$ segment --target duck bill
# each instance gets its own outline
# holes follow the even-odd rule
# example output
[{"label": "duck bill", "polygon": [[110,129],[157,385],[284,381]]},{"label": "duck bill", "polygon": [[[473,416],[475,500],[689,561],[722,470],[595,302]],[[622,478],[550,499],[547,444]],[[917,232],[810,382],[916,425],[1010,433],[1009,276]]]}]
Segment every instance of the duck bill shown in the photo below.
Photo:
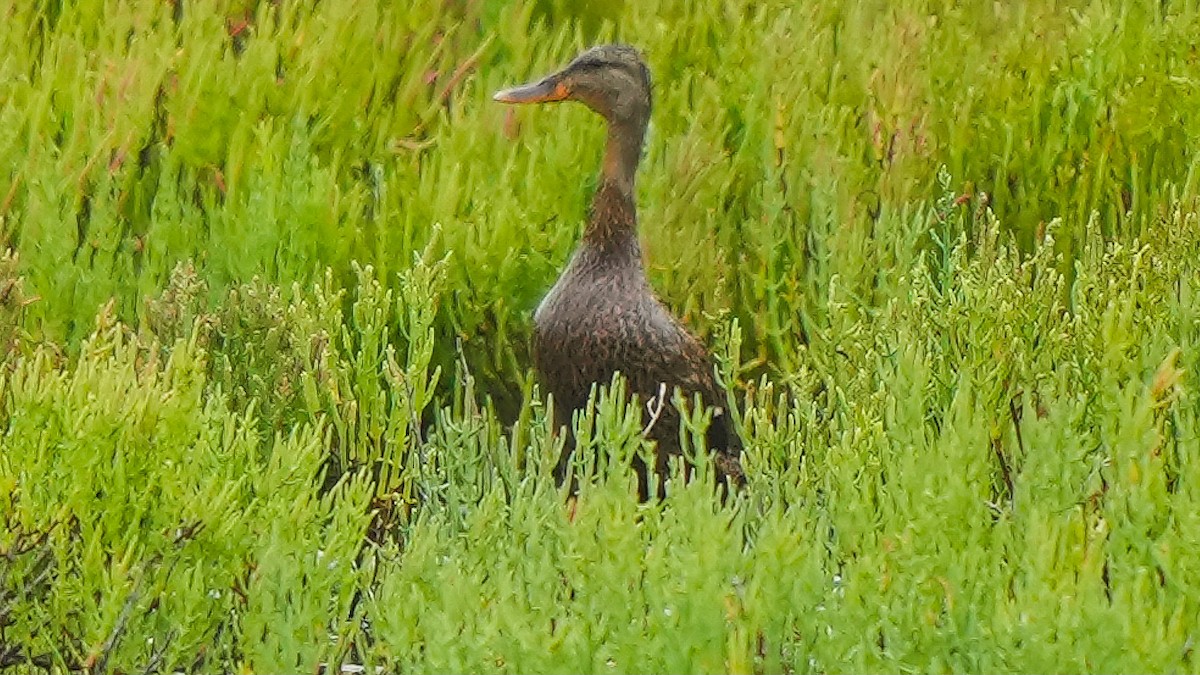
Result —
[{"label": "duck bill", "polygon": [[512,104],[539,103],[563,101],[568,98],[570,93],[567,85],[554,77],[548,77],[539,82],[506,89],[496,93],[493,97],[495,101]]}]

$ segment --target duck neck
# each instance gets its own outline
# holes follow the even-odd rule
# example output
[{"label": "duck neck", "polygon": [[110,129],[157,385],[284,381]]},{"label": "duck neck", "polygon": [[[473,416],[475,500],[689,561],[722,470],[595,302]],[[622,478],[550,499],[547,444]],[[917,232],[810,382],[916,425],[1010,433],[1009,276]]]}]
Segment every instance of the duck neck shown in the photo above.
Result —
[{"label": "duck neck", "polygon": [[641,152],[646,128],[645,122],[640,120],[632,123],[609,122],[607,140],[599,184],[593,200],[589,222],[584,235],[584,244],[589,247],[609,251],[631,252],[640,263],[640,250],[637,243],[635,192],[635,175]]}]

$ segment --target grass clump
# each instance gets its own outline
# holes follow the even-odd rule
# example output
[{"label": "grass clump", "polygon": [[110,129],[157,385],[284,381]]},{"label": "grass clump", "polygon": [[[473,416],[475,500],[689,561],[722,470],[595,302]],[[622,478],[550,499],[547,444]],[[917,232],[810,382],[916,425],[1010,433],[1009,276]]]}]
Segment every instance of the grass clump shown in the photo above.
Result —
[{"label": "grass clump", "polygon": [[[1198,505],[1199,226],[1196,219],[1195,7],[1152,2],[980,4],[700,3],[209,3],[127,1],[0,4],[0,246],[0,480],[0,670],[322,672],[352,663],[391,671],[584,672],[1194,671]],[[616,380],[575,421],[579,499],[570,501],[551,475],[563,442],[527,366],[531,311],[574,247],[602,132],[584,109],[515,112],[489,103],[491,91],[560,65],[585,43],[616,38],[644,48],[655,77],[655,114],[638,188],[651,283],[714,349],[739,410],[749,488],[723,502],[703,482],[672,479],[665,501],[638,504],[628,461],[649,448]],[[702,455],[703,418],[684,424],[685,445]]]},{"label": "grass clump", "polygon": [[[669,670],[754,672],[872,670],[1173,670],[1190,664],[1191,621],[1200,598],[1188,552],[1196,543],[1196,408],[1188,384],[1200,323],[1189,303],[1200,277],[1190,258],[1198,243],[1192,213],[1178,208],[1144,243],[1092,241],[1067,282],[1050,234],[1032,256],[1021,255],[986,211],[945,255],[950,267],[925,255],[896,280],[909,291],[874,309],[833,288],[829,334],[809,347],[808,366],[784,382],[758,381],[742,399],[749,488],[725,504],[702,481],[673,481],[663,503],[638,504],[629,458],[647,450],[635,415],[620,404],[619,382],[576,421],[581,485],[578,501],[567,504],[551,476],[560,446],[535,395],[510,426],[479,402],[469,371],[456,374],[468,387],[450,401],[432,403],[425,425],[391,423],[412,385],[435,377],[424,347],[366,361],[361,347],[327,352],[329,378],[311,408],[281,433],[262,421],[283,399],[247,395],[277,369],[278,342],[250,330],[239,348],[216,339],[221,322],[166,346],[105,316],[75,358],[40,349],[12,358],[3,401],[5,512],[5,651],[11,661],[67,668],[307,669],[342,661],[421,671]],[[264,291],[261,313],[296,331],[323,301],[346,294],[317,287],[289,301]],[[334,314],[333,331],[369,345],[365,306],[380,308],[377,282],[364,275],[355,312]],[[405,287],[402,316],[410,337],[426,326],[434,300],[423,283]],[[241,386],[215,366],[243,349]],[[419,262],[408,278],[428,280],[438,265]],[[239,413],[228,394],[239,386],[252,403]]]}]

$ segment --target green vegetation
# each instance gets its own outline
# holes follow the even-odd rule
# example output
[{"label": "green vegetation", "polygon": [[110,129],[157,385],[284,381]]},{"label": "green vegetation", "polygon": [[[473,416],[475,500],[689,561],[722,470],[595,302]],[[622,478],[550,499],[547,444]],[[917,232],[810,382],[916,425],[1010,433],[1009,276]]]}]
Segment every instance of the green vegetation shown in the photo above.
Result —
[{"label": "green vegetation", "polygon": [[[316,672],[354,663],[391,672],[1196,672],[1200,587],[1200,398],[1193,384],[1200,358],[1200,7],[1178,2],[720,2],[201,2],[197,0],[0,0],[0,402],[0,670]],[[527,364],[530,313],[571,252],[583,221],[603,129],[578,105],[516,110],[490,103],[491,92],[562,64],[586,44],[617,39],[641,46],[655,72],[655,112],[639,189],[649,273],[666,302],[712,345],[742,413],[749,489],[723,505],[703,481],[675,482],[663,503],[637,504],[627,460],[645,449],[637,419],[606,390],[578,421],[580,496],[571,503],[549,475],[560,446]],[[698,443],[706,420],[694,418],[685,433]]]}]

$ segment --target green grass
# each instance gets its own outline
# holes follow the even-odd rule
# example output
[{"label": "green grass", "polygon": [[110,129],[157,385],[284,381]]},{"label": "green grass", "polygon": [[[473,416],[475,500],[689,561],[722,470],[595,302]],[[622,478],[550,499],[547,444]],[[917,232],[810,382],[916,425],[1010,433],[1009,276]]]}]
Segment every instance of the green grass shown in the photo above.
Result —
[{"label": "green grass", "polygon": [[[321,664],[359,663],[393,672],[1194,672],[1200,596],[1200,403],[1192,383],[1200,358],[1200,8],[1189,3],[683,2],[264,2],[0,1],[0,244],[0,458],[0,670],[317,672]],[[663,503],[637,504],[628,459],[645,448],[636,416],[606,390],[577,421],[581,497],[570,506],[550,475],[560,444],[529,367],[530,314],[577,242],[603,137],[598,120],[580,106],[510,109],[490,102],[492,91],[554,69],[588,43],[618,39],[643,48],[654,73],[656,106],[639,184],[642,236],[653,286],[714,351],[740,407],[749,489],[723,505],[702,482],[675,482]],[[706,420],[694,418],[682,433],[698,444]]]}]

